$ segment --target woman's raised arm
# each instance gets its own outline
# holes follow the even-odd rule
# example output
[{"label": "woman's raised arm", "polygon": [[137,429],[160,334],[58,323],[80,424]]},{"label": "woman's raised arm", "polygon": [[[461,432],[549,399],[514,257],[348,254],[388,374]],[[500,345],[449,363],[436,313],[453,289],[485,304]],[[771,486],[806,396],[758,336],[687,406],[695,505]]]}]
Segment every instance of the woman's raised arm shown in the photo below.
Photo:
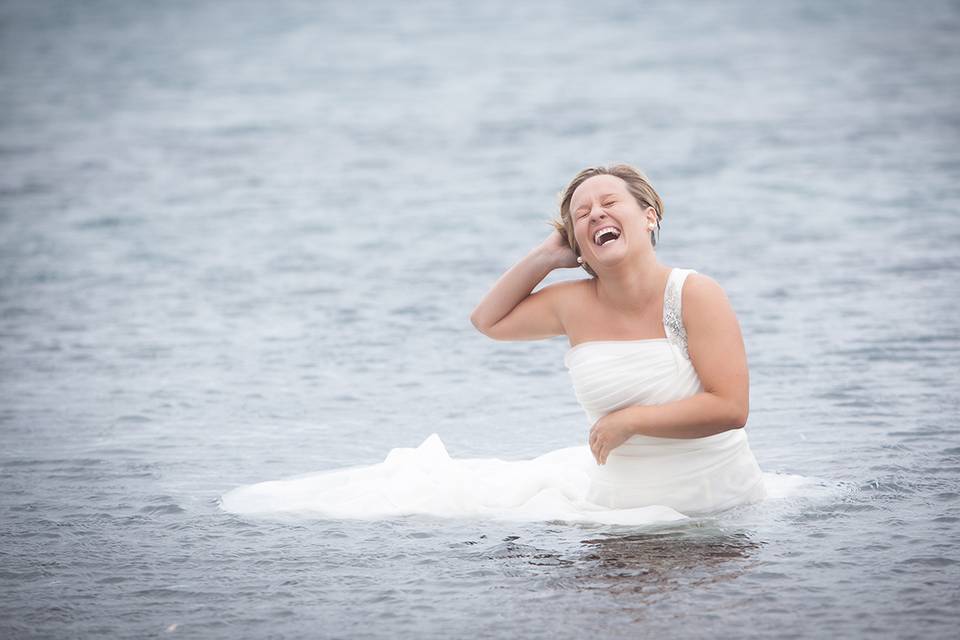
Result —
[{"label": "woman's raised arm", "polygon": [[482,333],[497,340],[532,340],[565,334],[558,311],[558,299],[565,283],[556,283],[531,294],[533,288],[539,283],[554,269],[579,266],[575,255],[559,231],[554,230],[550,236],[502,275],[483,298],[470,316],[472,324]]}]

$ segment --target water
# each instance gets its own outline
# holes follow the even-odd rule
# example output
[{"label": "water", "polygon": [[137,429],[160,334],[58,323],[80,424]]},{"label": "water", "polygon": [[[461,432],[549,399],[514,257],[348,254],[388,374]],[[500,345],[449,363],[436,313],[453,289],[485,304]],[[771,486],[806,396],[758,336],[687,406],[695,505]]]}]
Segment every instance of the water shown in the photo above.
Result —
[{"label": "water", "polygon": [[[0,12],[0,627],[3,637],[117,636],[426,637],[738,636],[947,637],[960,621],[960,436],[956,367],[960,350],[960,153],[960,10],[956,3],[807,2],[682,5],[603,1],[591,3],[254,3],[3,2]],[[583,165],[626,160],[646,170],[666,202],[659,259],[708,274],[723,284],[740,318],[751,366],[750,442],[762,468],[824,479],[841,492],[741,515],[651,529],[435,520],[416,516],[388,522],[251,519],[222,513],[217,496],[241,484],[383,459],[388,450],[439,432],[452,455],[519,459],[583,442],[587,429],[562,365],[565,340],[496,344],[473,331],[467,315],[498,274],[545,236],[557,193]]]}]

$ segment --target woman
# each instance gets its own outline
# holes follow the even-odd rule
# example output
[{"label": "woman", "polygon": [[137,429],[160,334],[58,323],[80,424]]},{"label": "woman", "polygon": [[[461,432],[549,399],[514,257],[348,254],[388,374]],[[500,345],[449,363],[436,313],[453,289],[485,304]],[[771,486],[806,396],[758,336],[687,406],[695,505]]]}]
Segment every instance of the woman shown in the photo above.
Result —
[{"label": "woman", "polygon": [[[417,448],[394,448],[380,464],[325,471],[295,479],[259,483],[235,489],[222,496],[222,508],[235,513],[302,511],[338,518],[383,518],[411,514],[529,520],[556,520],[631,525],[668,521],[757,500],[765,496],[764,481],[743,432],[748,410],[748,376],[743,344],[735,316],[721,288],[711,279],[688,270],[671,269],[657,262],[654,246],[663,203],[641,172],[624,165],[586,170],[577,175],[564,192],[557,230],[501,277],[472,314],[473,325],[490,337],[509,341],[567,335],[572,345],[565,358],[579,399],[592,423],[588,445],[555,450],[530,460],[452,459],[435,433]],[[551,270],[580,264],[594,277],[532,290]]]},{"label": "woman", "polygon": [[[665,505],[684,513],[714,511],[764,498],[764,482],[743,430],[748,414],[749,381],[745,351],[737,319],[722,288],[711,278],[689,270],[672,269],[658,262],[654,246],[664,209],[660,198],[641,171],[626,165],[583,169],[563,191],[556,231],[499,279],[470,316],[475,328],[497,340],[524,340],[566,335],[572,346],[566,357],[577,396],[593,424],[587,442],[599,468],[592,472],[587,500],[613,509]],[[533,288],[553,269],[580,266],[594,277],[549,285],[532,294]]]}]

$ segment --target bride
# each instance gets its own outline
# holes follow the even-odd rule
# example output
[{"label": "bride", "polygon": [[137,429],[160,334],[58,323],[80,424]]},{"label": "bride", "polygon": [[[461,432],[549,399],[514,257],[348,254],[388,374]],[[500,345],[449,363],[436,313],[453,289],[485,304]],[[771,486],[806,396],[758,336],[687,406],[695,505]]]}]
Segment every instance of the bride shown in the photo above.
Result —
[{"label": "bride", "polygon": [[[713,279],[690,270],[672,269],[658,262],[654,246],[663,215],[662,201],[643,173],[629,165],[587,168],[574,177],[562,194],[557,230],[500,278],[472,312],[471,321],[480,332],[497,340],[527,340],[566,335],[572,347],[565,358],[578,398],[592,423],[588,439],[590,451],[598,467],[591,475],[587,500],[612,509],[664,505],[685,513],[710,512],[761,499],[765,493],[762,475],[750,450],[744,430],[748,414],[749,381],[745,349],[736,316],[722,288]],[[580,266],[593,277],[553,284],[531,293],[534,287],[552,270]]]},{"label": "bride", "polygon": [[[497,340],[529,340],[566,335],[571,345],[565,357],[577,397],[590,421],[588,444],[546,453],[532,460],[452,459],[435,433],[416,448],[394,448],[382,463],[325,471],[296,478],[238,487],[220,498],[223,509],[236,513],[308,512],[336,518],[381,518],[413,514],[529,520],[560,520],[632,525],[675,520],[761,500],[766,494],[764,478],[750,450],[744,428],[748,413],[748,370],[738,321],[721,287],[714,280],[690,270],[670,268],[658,262],[654,248],[664,209],[660,198],[641,171],[625,165],[584,169],[564,190],[554,232],[499,279],[474,310],[470,321],[482,333]],[[533,289],[554,269],[582,266],[591,277]]]}]

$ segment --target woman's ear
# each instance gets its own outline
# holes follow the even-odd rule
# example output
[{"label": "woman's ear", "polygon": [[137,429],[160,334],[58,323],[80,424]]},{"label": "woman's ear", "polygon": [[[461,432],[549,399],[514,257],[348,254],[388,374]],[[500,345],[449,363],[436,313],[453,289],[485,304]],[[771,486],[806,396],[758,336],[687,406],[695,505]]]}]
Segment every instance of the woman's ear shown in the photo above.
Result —
[{"label": "woman's ear", "polygon": [[646,217],[646,224],[648,225],[652,224],[656,226],[658,223],[658,218],[655,210],[652,206],[648,206],[645,210],[644,213]]}]

